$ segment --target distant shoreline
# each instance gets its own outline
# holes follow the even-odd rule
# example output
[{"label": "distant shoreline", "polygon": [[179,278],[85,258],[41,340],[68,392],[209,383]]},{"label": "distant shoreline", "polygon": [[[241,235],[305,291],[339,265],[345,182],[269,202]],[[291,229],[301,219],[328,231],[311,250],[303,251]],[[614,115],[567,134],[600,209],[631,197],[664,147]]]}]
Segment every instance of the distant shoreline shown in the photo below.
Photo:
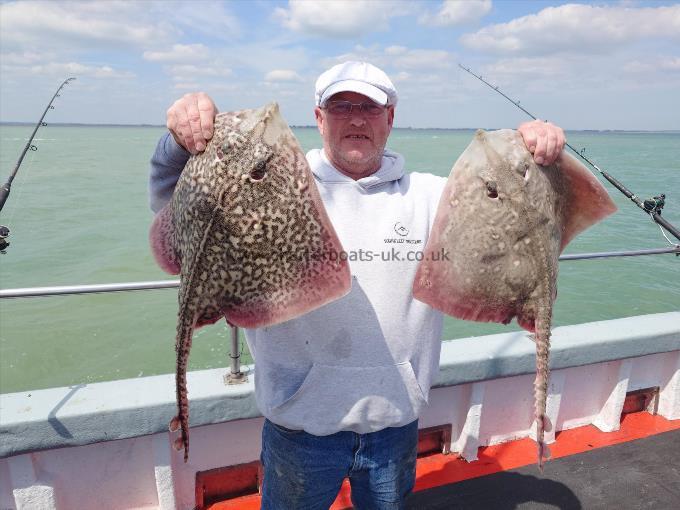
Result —
[{"label": "distant shoreline", "polygon": [[[52,123],[48,123],[48,126],[69,127],[110,127],[133,128],[165,128],[165,125],[157,124],[100,124],[78,123],[63,123],[56,122]],[[580,133],[623,133],[680,134],[680,130],[642,130],[594,129],[566,129],[567,132]],[[395,127],[396,130],[431,131],[474,131],[479,128],[437,128],[431,127],[425,128],[403,127]],[[35,126],[35,122],[8,122],[2,121],[0,126]],[[316,125],[292,125],[291,128],[302,129],[316,129]],[[503,129],[495,127],[484,127],[481,129],[490,130]]]}]

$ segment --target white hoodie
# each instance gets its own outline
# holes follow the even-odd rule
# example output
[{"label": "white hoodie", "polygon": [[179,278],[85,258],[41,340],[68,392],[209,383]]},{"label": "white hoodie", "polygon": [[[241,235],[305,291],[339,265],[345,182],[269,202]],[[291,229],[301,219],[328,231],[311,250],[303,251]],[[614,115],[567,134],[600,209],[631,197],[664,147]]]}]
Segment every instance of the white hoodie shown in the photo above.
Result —
[{"label": "white hoodie", "polygon": [[334,169],[322,150],[311,150],[307,156],[323,202],[348,258],[352,277],[352,289],[348,295],[302,317],[271,327],[246,331],[246,337],[255,361],[255,383],[258,406],[265,417],[282,426],[319,435],[328,435],[344,429],[363,434],[406,424],[416,419],[422,406],[427,402],[430,386],[438,371],[443,315],[412,297],[412,286],[417,264],[416,255],[424,249],[446,179],[429,174],[404,172],[404,157],[386,149],[381,167],[376,173],[356,181]]}]

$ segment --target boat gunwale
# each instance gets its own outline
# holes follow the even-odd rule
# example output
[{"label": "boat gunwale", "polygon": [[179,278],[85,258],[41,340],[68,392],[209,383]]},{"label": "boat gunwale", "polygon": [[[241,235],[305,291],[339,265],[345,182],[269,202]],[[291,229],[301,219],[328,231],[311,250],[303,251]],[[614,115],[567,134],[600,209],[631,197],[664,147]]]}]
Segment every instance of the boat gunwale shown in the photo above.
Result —
[{"label": "boat gunwale", "polygon": [[[168,417],[173,415],[175,407],[174,373],[155,376],[14,393],[0,394],[0,458],[38,451],[143,436],[167,431]],[[551,370],[557,370],[675,351],[680,352],[680,312],[668,312],[554,328],[551,343]],[[528,374],[535,372],[535,347],[525,331],[471,337],[442,342],[440,369],[432,388],[445,387]],[[250,376],[244,384],[224,385],[225,368],[188,372],[188,383],[191,390],[191,405],[192,427],[262,416],[256,406],[253,377],[254,365],[246,366]]]}]

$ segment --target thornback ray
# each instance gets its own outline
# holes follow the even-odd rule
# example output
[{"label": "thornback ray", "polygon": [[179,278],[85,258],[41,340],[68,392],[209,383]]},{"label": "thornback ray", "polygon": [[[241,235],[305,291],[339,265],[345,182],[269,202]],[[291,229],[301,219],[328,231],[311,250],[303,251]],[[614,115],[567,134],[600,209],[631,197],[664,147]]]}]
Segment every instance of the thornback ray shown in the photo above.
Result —
[{"label": "thornback ray", "polygon": [[479,130],[453,167],[439,203],[432,230],[414,279],[413,294],[415,298],[451,316],[474,321],[508,323],[515,317],[523,328],[533,332],[536,345],[535,418],[538,448],[538,464],[541,469],[549,451],[544,442],[544,431],[552,426],[546,414],[552,309],[555,298],[559,255],[567,244],[580,232],[616,211],[616,207],[599,181],[577,160],[564,151],[550,167],[537,166],[519,133],[513,130],[487,132]]},{"label": "thornback ray", "polygon": [[182,172],[171,200],[156,216],[149,233],[152,251],[160,267],[172,274],[180,274],[179,305],[176,344],[176,383],[178,414],[170,423],[170,431],[181,429],[181,437],[174,442],[176,449],[184,449],[184,460],[188,460],[189,438],[189,405],[187,393],[186,372],[194,329],[225,317],[229,324],[249,328],[265,327],[293,319],[347,294],[352,286],[348,262],[341,257],[342,247],[324,207],[306,159],[294,135],[280,114],[276,102],[259,109],[224,113],[216,116],[213,136],[203,153],[191,157]]}]

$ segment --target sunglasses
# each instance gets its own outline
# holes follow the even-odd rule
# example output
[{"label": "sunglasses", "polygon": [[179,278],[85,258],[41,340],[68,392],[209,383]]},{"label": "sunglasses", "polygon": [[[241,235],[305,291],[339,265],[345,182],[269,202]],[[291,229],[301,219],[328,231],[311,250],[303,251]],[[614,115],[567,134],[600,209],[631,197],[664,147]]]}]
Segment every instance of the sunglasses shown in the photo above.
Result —
[{"label": "sunglasses", "polygon": [[338,118],[348,118],[351,116],[353,108],[357,106],[360,112],[367,117],[372,118],[379,117],[386,109],[386,108],[373,102],[353,103],[349,101],[329,101],[324,109],[331,115]]}]

